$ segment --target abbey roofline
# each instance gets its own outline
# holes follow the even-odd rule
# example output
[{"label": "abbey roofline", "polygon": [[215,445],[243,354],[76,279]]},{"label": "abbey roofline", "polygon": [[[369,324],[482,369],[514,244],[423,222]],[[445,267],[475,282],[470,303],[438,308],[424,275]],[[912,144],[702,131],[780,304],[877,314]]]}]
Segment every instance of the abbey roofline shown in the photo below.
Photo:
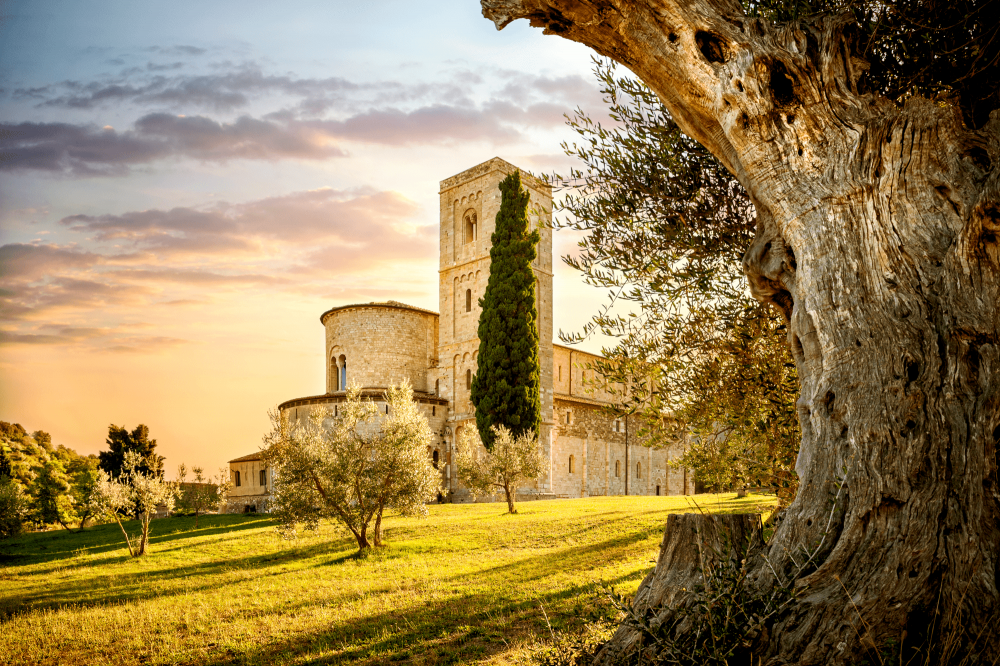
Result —
[{"label": "abbey roofline", "polygon": [[391,309],[412,311],[417,313],[439,317],[439,313],[394,301],[388,301],[386,302],[372,302],[361,304],[351,304],[335,307],[321,314],[320,321],[325,325],[326,318],[333,313],[353,309]]},{"label": "abbey roofline", "polygon": [[495,157],[480,164],[441,181],[439,194],[492,172],[497,171],[509,174],[519,170],[522,177],[522,183],[551,196],[551,186],[541,179],[521,169],[498,157]]}]

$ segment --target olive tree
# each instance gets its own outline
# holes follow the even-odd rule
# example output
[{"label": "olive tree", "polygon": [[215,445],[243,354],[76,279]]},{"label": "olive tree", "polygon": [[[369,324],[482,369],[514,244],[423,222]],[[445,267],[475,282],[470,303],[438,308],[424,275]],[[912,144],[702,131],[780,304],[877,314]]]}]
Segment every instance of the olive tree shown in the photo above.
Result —
[{"label": "olive tree", "polygon": [[194,478],[192,483],[187,483],[188,470],[186,464],[182,463],[178,467],[177,476],[179,487],[178,507],[188,512],[193,512],[195,517],[194,528],[198,527],[199,516],[213,508],[217,510],[224,501],[232,487],[229,472],[226,468],[221,468],[217,477],[206,477],[202,468],[197,466],[191,468]]},{"label": "olive tree", "polygon": [[514,502],[518,483],[536,478],[546,472],[547,466],[533,430],[526,431],[515,437],[505,425],[491,427],[493,432],[493,449],[486,449],[479,437],[477,430],[465,428],[460,436],[457,464],[459,478],[468,487],[474,498],[503,491],[508,507],[508,513],[516,513]]},{"label": "olive tree", "polygon": [[[149,539],[151,521],[159,506],[164,505],[168,513],[173,508],[178,492],[178,484],[165,480],[154,472],[146,472],[150,465],[136,451],[126,451],[122,460],[123,466],[121,475],[113,477],[104,470],[100,471],[91,500],[94,515],[104,516],[118,523],[125,539],[131,557],[139,557],[145,555]],[[139,520],[140,534],[130,536],[123,522],[134,516]]]},{"label": "olive tree", "polygon": [[773,306],[785,321],[800,388],[797,410],[802,435],[795,466],[800,488],[772,538],[748,557],[746,586],[762,591],[789,586],[801,593],[757,640],[752,659],[773,662],[857,662],[890,643],[899,647],[899,658],[944,661],[983,642],[994,652],[1000,643],[993,620],[1000,609],[997,575],[1000,558],[1000,241],[1000,57],[995,1],[915,0],[825,3],[831,11],[808,11],[808,2],[760,3],[731,0],[482,0],[484,14],[500,28],[521,17],[559,37],[580,42],[628,67],[654,90],[682,131],[703,145],[739,180],[756,209],[757,229],[741,261],[754,297]]},{"label": "olive tree", "polygon": [[433,437],[428,422],[413,399],[410,384],[405,383],[387,389],[384,396],[385,413],[369,398],[363,398],[359,386],[350,386],[336,416],[327,408],[313,408],[305,420],[291,420],[274,409],[270,414],[272,429],[264,438],[264,457],[275,470],[274,514],[281,520],[280,530],[287,536],[295,536],[298,524],[314,530],[322,518],[341,525],[355,537],[359,550],[382,545],[382,521],[385,510],[391,509],[408,516],[428,514],[425,503],[437,496],[441,480],[427,453]]}]

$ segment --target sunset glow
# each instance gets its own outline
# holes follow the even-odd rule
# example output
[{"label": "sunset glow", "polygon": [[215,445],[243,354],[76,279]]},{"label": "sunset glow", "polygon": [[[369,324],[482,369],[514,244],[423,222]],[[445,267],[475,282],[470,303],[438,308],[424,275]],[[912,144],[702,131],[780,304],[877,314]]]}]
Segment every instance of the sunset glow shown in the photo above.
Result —
[{"label": "sunset glow", "polygon": [[[473,2],[406,3],[307,2],[257,5],[181,2],[155,6],[107,1],[6,4],[0,30],[0,275],[2,279],[0,419],[51,432],[53,441],[90,454],[103,448],[108,425],[148,424],[171,474],[181,462],[215,471],[224,461],[256,450],[268,425],[266,410],[286,399],[324,392],[323,329],[317,317],[334,305],[391,299],[434,310],[438,307],[438,181],[497,155],[535,174],[569,170],[558,143],[574,139],[562,116],[578,106],[598,114],[602,106],[586,48],[561,39],[542,39],[526,25],[511,25],[500,37]],[[555,268],[555,329],[579,329],[603,298],[581,284],[573,270]],[[556,254],[572,252],[577,239],[563,232],[555,235]]]}]

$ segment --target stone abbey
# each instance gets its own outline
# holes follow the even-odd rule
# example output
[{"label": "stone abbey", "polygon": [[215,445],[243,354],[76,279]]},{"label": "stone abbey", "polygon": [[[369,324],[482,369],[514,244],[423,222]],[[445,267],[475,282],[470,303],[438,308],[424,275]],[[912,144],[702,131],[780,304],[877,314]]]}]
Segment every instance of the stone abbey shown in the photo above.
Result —
[{"label": "stone abbey", "polygon": [[[490,273],[490,241],[500,203],[499,182],[518,168],[497,157],[446,179],[440,183],[440,238],[439,309],[437,313],[393,301],[337,306],[319,316],[325,330],[326,394],[293,399],[280,404],[279,410],[290,419],[304,419],[313,406],[333,409],[344,400],[347,383],[358,383],[365,395],[380,404],[386,387],[408,380],[436,438],[428,454],[442,473],[444,490],[458,503],[469,498],[455,474],[456,444],[463,428],[477,428],[470,396],[472,378],[477,370],[479,306]],[[542,181],[521,170],[522,185],[530,194],[529,219],[539,228],[541,239],[533,268],[536,278],[540,341],[542,424],[538,440],[550,465],[546,474],[518,492],[519,499],[616,495],[672,495],[694,493],[694,478],[688,471],[668,464],[680,451],[643,447],[635,442],[634,426],[606,410],[611,398],[590,366],[598,356],[553,343],[551,188]],[[230,506],[234,509],[267,502],[271,480],[258,453],[230,461],[234,485]]]}]

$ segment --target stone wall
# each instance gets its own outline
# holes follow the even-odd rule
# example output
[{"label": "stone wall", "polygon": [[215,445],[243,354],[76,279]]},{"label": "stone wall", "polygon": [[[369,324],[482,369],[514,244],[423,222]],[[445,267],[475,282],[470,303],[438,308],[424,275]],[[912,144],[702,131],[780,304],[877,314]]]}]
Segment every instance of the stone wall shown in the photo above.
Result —
[{"label": "stone wall", "polygon": [[[683,469],[670,465],[670,461],[682,453],[682,444],[660,449],[645,447],[635,438],[638,427],[633,419],[616,418],[595,401],[556,396],[554,418],[556,425],[551,457],[552,493],[572,497],[611,495],[625,495],[627,478],[628,495],[675,495],[695,492],[693,478]],[[628,439],[628,451],[626,457],[626,435]]]},{"label": "stone wall", "polygon": [[340,364],[346,361],[347,373],[347,384],[356,383],[363,387],[385,387],[407,379],[415,391],[426,392],[433,391],[433,381],[428,382],[428,369],[437,365],[438,333],[438,314],[394,302],[352,305],[339,307],[326,312],[321,316],[326,332],[327,393],[344,391],[343,376],[339,371]]}]

